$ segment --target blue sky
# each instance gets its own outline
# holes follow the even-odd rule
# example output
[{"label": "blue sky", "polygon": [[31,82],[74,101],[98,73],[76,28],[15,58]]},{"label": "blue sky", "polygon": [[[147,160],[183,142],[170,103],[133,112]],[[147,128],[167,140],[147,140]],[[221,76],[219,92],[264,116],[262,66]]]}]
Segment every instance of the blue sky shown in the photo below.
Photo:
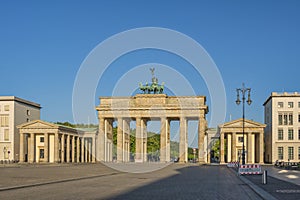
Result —
[{"label": "blue sky", "polygon": [[[96,46],[111,36],[130,29],[146,27],[160,27],[174,30],[189,36],[202,45],[218,67],[223,80],[226,92],[226,120],[240,118],[242,107],[235,104],[236,96],[235,89],[242,86],[242,82],[252,89],[252,96],[253,104],[246,107],[246,117],[263,123],[263,104],[272,91],[289,92],[299,91],[300,41],[300,2],[290,1],[163,1],[11,1],[0,1],[0,67],[1,71],[0,88],[0,95],[13,95],[42,104],[42,111],[41,118],[48,121],[68,121],[73,122],[72,107],[72,97],[74,82],[83,61]],[[211,104],[207,87],[201,76],[196,76],[187,62],[169,53],[151,49],[131,53],[124,55],[115,61],[99,82],[95,96],[95,106],[99,103],[98,96],[109,96],[113,94],[114,87],[120,77],[133,68],[148,63],[156,63],[166,65],[178,70],[190,83],[196,90],[196,95],[204,95],[208,97],[207,104]],[[139,79],[144,82],[151,80],[151,75],[148,69],[150,65],[144,65],[145,76]],[[161,83],[164,76],[157,68],[155,73]],[[96,124],[96,120],[92,115],[89,120]],[[179,88],[183,85],[179,83],[175,87]],[[82,122],[87,122],[87,116]],[[138,83],[134,87],[138,87]]]}]

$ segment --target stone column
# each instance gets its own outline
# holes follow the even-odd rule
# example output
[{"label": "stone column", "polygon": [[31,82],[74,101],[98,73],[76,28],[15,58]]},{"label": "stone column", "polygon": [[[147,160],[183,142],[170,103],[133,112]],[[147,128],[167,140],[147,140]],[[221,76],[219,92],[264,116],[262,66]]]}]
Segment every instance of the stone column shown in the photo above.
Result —
[{"label": "stone column", "polygon": [[160,132],[161,130],[160,135],[160,162],[166,162],[166,154],[167,138],[166,121],[166,117],[162,117],[160,121],[161,121]]},{"label": "stone column", "polygon": [[224,155],[225,157],[224,152],[224,134],[222,131],[220,134],[220,164],[224,164],[225,162]]},{"label": "stone column", "polygon": [[264,132],[262,131],[260,132],[259,145],[259,162],[260,164],[264,164]]},{"label": "stone column", "polygon": [[70,135],[69,134],[65,135],[67,136],[67,148],[66,152],[67,150],[66,155],[66,162],[69,163],[70,161]]},{"label": "stone column", "polygon": [[63,133],[61,136],[61,163],[64,163],[65,161],[65,138]]},{"label": "stone column", "polygon": [[88,138],[85,138],[84,140],[85,154],[85,162],[87,162],[88,164],[89,160],[89,151]]},{"label": "stone column", "polygon": [[129,147],[130,141],[130,123],[129,119],[125,119],[127,120],[124,120],[124,124],[125,140],[124,144],[125,146],[124,145],[125,152],[125,156],[124,160],[125,162],[129,162],[130,156],[130,145]]},{"label": "stone column", "polygon": [[198,128],[198,157],[199,163],[205,163],[204,153],[206,150],[204,148],[204,140],[206,132],[206,121],[204,117],[205,116],[203,109],[201,112],[201,116],[199,117]]},{"label": "stone column", "polygon": [[96,159],[102,162],[106,161],[105,157],[106,153],[106,147],[105,149],[106,145],[105,142],[106,142],[105,133],[105,121],[107,120],[103,119],[105,118],[99,117],[99,125],[98,142],[97,140],[98,144],[97,146],[98,148],[98,152],[97,156],[99,157]]},{"label": "stone column", "polygon": [[31,163],[35,162],[35,135],[34,133],[30,133],[30,147],[29,162]]},{"label": "stone column", "polygon": [[59,136],[58,131],[54,133],[54,162],[57,163],[59,162],[59,149],[62,147],[59,147]]},{"label": "stone column", "polygon": [[142,127],[141,128],[142,140],[142,156],[143,162],[147,162],[147,121],[146,119],[142,119],[141,121],[142,125],[141,123]]},{"label": "stone column", "polygon": [[85,161],[84,155],[86,154],[84,154],[85,146],[84,137],[82,137],[80,138],[81,142],[81,162],[84,163]]},{"label": "stone column", "polygon": [[80,142],[79,144],[80,140],[78,135],[76,138],[76,162],[79,163],[80,151]]},{"label": "stone column", "polygon": [[123,141],[124,137],[123,139],[123,120],[122,118],[118,118],[117,121],[118,125],[117,130],[117,162],[123,162],[123,154],[124,150]]},{"label": "stone column", "polygon": [[95,135],[94,135],[91,140],[91,144],[92,152],[91,154],[92,158],[92,162],[95,163],[96,161],[96,156],[95,158],[96,150],[95,145],[96,147],[95,142]]},{"label": "stone column", "polygon": [[249,132],[247,134],[247,163],[250,164],[254,163],[253,159],[252,158],[252,151],[253,153],[252,148],[252,138],[253,140],[252,135],[252,134],[253,133]]},{"label": "stone column", "polygon": [[187,144],[187,121],[185,117],[181,117],[180,120],[180,133],[179,150],[179,162],[182,163],[187,162],[187,149],[188,151]]},{"label": "stone column", "polygon": [[71,149],[72,153],[72,161],[74,164],[75,160],[75,137],[73,134],[72,139],[72,151]]},{"label": "stone column", "polygon": [[233,161],[232,154],[232,149],[233,151],[232,144],[232,134],[228,133],[227,136],[227,162],[229,162]]},{"label": "stone column", "polygon": [[237,161],[236,154],[236,143],[237,137],[236,139],[236,134],[234,131],[232,134],[232,161]]},{"label": "stone column", "polygon": [[135,134],[136,140],[136,149],[135,158],[135,162],[141,162],[143,161],[142,156],[142,143],[143,139],[142,141],[141,124],[141,119],[142,118],[138,117],[136,119],[136,136]]},{"label": "stone column", "polygon": [[19,162],[21,163],[25,161],[24,156],[24,138],[25,134],[20,131],[20,147]]},{"label": "stone column", "polygon": [[170,120],[168,119],[166,119],[166,134],[167,138],[166,145],[166,162],[170,162],[171,155],[170,150]]},{"label": "stone column", "polygon": [[49,162],[49,140],[48,137],[49,139],[48,135],[50,135],[48,133],[44,133],[44,160],[45,162]]}]

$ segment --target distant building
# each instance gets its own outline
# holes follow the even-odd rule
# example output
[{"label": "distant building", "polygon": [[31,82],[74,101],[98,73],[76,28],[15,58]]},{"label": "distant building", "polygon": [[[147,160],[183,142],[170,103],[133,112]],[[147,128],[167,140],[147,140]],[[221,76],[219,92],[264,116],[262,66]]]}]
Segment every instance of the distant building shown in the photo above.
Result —
[{"label": "distant building", "polygon": [[213,148],[217,142],[218,141],[220,140],[220,136],[218,132],[217,133],[217,128],[208,128],[206,132],[205,141],[205,145],[207,149],[207,162],[210,163],[219,162],[219,149],[216,151],[213,150]]},{"label": "distant building", "polygon": [[286,93],[288,92],[280,93],[272,92],[264,104],[264,115],[265,123],[267,126],[265,129],[265,158],[266,162],[270,163],[274,163],[276,160],[280,160],[294,162],[300,162],[300,93],[295,92],[293,93]]},{"label": "distant building", "polygon": [[16,126],[26,122],[40,118],[40,113],[41,105],[33,102],[32,102],[13,96],[0,96],[0,160],[19,160],[19,145],[20,147],[19,140],[20,142],[19,132]]}]

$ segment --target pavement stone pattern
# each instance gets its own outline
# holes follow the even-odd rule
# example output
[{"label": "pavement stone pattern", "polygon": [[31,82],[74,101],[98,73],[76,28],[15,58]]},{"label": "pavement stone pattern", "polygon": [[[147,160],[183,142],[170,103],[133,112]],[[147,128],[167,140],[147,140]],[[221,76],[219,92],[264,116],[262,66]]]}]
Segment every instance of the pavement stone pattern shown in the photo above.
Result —
[{"label": "pavement stone pattern", "polygon": [[[273,172],[272,176],[268,175],[267,180],[267,184],[262,184],[262,175],[245,175],[243,176],[262,189],[277,199],[292,200],[300,199],[300,185],[273,177],[275,174]],[[289,175],[296,172],[290,171]],[[269,168],[265,168],[265,169],[272,170],[270,167]],[[280,177],[281,177],[280,174],[279,175],[275,175]],[[299,178],[296,180],[294,181],[299,181]]]},{"label": "pavement stone pattern", "polygon": [[[231,170],[224,166],[201,166],[194,164],[180,165],[182,164],[174,164],[156,171],[145,173],[127,173],[116,171],[99,163],[97,164],[77,164],[37,165],[17,165],[14,167],[0,167],[0,199],[225,199],[261,199],[259,195],[256,193],[246,184]],[[20,188],[13,188],[16,186],[20,186]]]}]

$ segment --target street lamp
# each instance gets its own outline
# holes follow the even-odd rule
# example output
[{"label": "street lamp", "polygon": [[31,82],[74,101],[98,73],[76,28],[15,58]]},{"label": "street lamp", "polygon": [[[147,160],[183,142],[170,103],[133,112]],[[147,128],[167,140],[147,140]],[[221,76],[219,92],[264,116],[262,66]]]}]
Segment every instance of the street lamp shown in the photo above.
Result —
[{"label": "street lamp", "polygon": [[243,83],[241,88],[236,89],[237,93],[237,98],[236,103],[238,106],[241,102],[240,97],[239,99],[240,91],[242,95],[243,111],[242,109],[243,118],[242,129],[243,133],[242,154],[242,165],[246,164],[245,163],[245,154],[244,137],[244,131],[245,115],[245,105],[244,107],[245,101],[245,95],[248,90],[248,98],[247,102],[249,106],[252,102],[252,100],[250,98],[250,94],[251,88],[245,88],[245,87],[244,83]]}]

